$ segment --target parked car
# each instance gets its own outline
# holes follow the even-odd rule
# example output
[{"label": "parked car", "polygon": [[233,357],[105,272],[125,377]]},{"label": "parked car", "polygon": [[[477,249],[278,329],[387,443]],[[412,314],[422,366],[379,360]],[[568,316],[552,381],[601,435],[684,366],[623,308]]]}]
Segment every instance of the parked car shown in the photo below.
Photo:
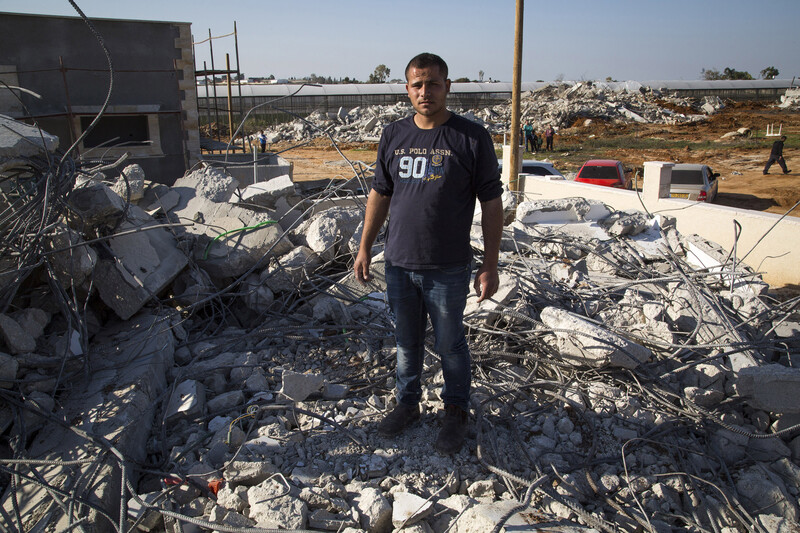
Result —
[{"label": "parked car", "polygon": [[716,198],[718,190],[718,181],[719,173],[714,173],[708,165],[698,164],[675,164],[672,169],[672,175],[670,189],[670,197],[675,198],[682,198],[691,200],[713,202]]},{"label": "parked car", "polygon": [[[564,176],[549,162],[523,159],[521,173],[539,176],[545,176],[552,175],[562,177]],[[498,158],[498,166],[501,173],[502,171],[502,160]]]},{"label": "parked car", "polygon": [[578,172],[575,179],[576,182],[605,186],[628,189],[632,188],[631,180],[625,170],[623,163],[617,160],[596,159],[585,162]]}]

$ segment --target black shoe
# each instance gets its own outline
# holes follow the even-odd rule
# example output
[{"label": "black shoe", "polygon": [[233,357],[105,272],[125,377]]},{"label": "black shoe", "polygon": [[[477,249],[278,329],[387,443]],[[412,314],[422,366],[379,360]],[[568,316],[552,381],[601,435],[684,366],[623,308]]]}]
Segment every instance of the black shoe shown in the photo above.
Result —
[{"label": "black shoe", "polygon": [[468,413],[457,406],[453,405],[446,405],[445,410],[445,415],[442,424],[435,446],[438,451],[444,454],[453,454],[458,452],[462,447],[468,431]]},{"label": "black shoe", "polygon": [[788,174],[791,173],[791,170],[788,170],[784,172],[784,174]]},{"label": "black shoe", "polygon": [[769,173],[765,171],[766,172],[762,172],[763,175],[768,175]]},{"label": "black shoe", "polygon": [[387,437],[395,436],[404,430],[408,426],[419,420],[420,416],[419,406],[408,406],[399,403],[377,426],[377,431],[380,436]]}]

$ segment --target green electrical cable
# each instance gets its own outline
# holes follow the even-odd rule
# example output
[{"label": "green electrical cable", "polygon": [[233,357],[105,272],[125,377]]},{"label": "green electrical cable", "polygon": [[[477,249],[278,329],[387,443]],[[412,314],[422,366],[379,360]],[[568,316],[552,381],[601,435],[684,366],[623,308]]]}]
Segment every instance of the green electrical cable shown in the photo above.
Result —
[{"label": "green electrical cable", "polygon": [[223,237],[230,234],[238,232],[257,229],[266,225],[274,224],[277,222],[274,220],[268,220],[258,224],[254,226],[249,226],[228,231],[221,234],[216,237],[210,242],[209,242],[204,251],[203,260],[207,260],[208,253],[211,246],[217,241]]}]

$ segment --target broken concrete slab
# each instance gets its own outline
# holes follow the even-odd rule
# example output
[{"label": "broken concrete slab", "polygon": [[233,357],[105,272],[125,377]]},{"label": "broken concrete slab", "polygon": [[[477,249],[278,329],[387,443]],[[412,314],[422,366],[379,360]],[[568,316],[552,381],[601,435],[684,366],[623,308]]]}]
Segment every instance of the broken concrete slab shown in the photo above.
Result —
[{"label": "broken concrete slab", "polygon": [[310,276],[322,263],[322,258],[309,247],[301,245],[278,257],[270,264],[269,268],[262,271],[259,283],[265,284],[272,292],[291,292],[297,290],[298,286]]},{"label": "broken concrete slab", "polygon": [[488,322],[495,320],[502,315],[500,311],[509,306],[512,300],[517,296],[518,290],[517,279],[503,272],[499,276],[499,286],[497,291],[489,300],[485,300],[479,304],[477,302],[479,295],[472,291],[468,294],[464,312],[464,316],[476,319],[482,319]]},{"label": "broken concrete slab", "polygon": [[299,373],[285,370],[282,375],[282,385],[280,393],[284,396],[295,402],[300,402],[305,400],[310,395],[321,391],[324,381],[324,376],[320,374],[311,374]]},{"label": "broken concrete slab", "polygon": [[49,152],[53,152],[59,147],[59,138],[36,127],[16,120],[8,116],[0,114],[0,171],[5,170],[12,159],[45,155]]},{"label": "broken concrete slab", "polygon": [[582,364],[594,367],[601,367],[607,364],[631,369],[650,359],[652,353],[648,348],[630,341],[563,309],[551,306],[543,309],[540,316],[543,323],[553,330],[558,340],[558,350],[565,361],[575,364]]},{"label": "broken concrete slab", "polygon": [[69,204],[77,217],[71,224],[74,229],[82,230],[88,227],[94,227],[103,226],[116,227],[123,217],[125,212],[125,202],[120,196],[104,183],[90,182],[83,186],[72,190],[68,197]]},{"label": "broken concrete slab", "polygon": [[17,354],[34,351],[36,348],[36,341],[19,323],[9,316],[4,314],[0,313],[0,337],[4,342],[8,350],[13,354]]},{"label": "broken concrete slab", "polygon": [[266,221],[252,225],[250,221],[232,216],[215,217],[208,229],[210,236],[199,239],[193,255],[199,266],[217,280],[223,280],[237,277],[248,271],[265,258],[283,255],[291,250],[292,244],[285,236],[283,230],[275,223]]},{"label": "broken concrete slab", "polygon": [[55,275],[63,287],[81,287],[92,274],[97,261],[97,253],[92,247],[80,244],[84,242],[80,234],[70,228],[66,224],[60,223],[54,227],[49,241],[45,245],[52,263]]},{"label": "broken concrete slab", "polygon": [[521,202],[517,208],[517,214],[516,219],[525,224],[554,223],[563,223],[590,220],[599,220],[608,216],[611,212],[602,203],[581,198],[566,198],[558,200],[542,200]]},{"label": "broken concrete slab", "polygon": [[422,498],[414,494],[405,492],[395,492],[393,495],[394,500],[392,508],[392,523],[396,529],[406,526],[410,526],[428,517],[433,511],[433,503],[428,499]]},{"label": "broken concrete slab", "polygon": [[[84,433],[73,432],[68,426],[49,425],[47,431],[39,431],[28,447],[28,457],[54,461],[50,466],[37,467],[38,473],[62,490],[69,489],[70,479],[85,478],[87,496],[103,509],[119,509],[120,485],[119,467],[114,455],[82,436],[86,433],[113,444],[125,457],[138,462],[145,461],[149,431],[159,399],[166,387],[167,369],[173,365],[174,341],[168,321],[153,315],[142,315],[131,321],[107,326],[97,340],[105,349],[92,350],[90,364],[94,372],[85,379],[78,375],[69,393],[60,398],[61,416]],[[74,517],[64,517],[61,510],[40,486],[24,482],[15,493],[26,530],[43,518],[56,527],[66,527]],[[93,509],[88,514],[90,522],[100,529],[111,528]],[[80,465],[62,465],[63,460],[96,459]],[[14,512],[7,494],[2,501],[6,512]],[[135,472],[131,481],[136,482]]]},{"label": "broken concrete slab", "polygon": [[[155,228],[150,230],[118,235],[109,239],[108,246],[115,256],[100,259],[95,270],[95,284],[102,300],[124,320],[129,318],[141,309],[150,299],[164,290],[188,263],[186,256],[177,248],[175,240],[171,233],[162,228]],[[127,220],[119,225],[118,233],[154,226],[158,223],[138,207],[130,205]]]},{"label": "broken concrete slab", "polygon": [[268,180],[270,181],[256,183],[248,186],[237,195],[236,200],[241,203],[249,205],[253,205],[274,208],[279,198],[284,198],[295,194],[295,189],[294,184],[289,175],[284,175]]},{"label": "broken concrete slab", "polygon": [[187,380],[180,383],[175,389],[168,403],[165,414],[165,419],[171,423],[181,418],[194,418],[203,414],[205,407],[205,387],[197,381],[193,380]]},{"label": "broken concrete slab", "polygon": [[738,374],[736,384],[737,389],[740,395],[745,398],[750,405],[757,409],[761,409],[769,412],[785,414],[792,413],[800,413],[800,404],[797,400],[797,392],[800,388],[800,369],[787,367],[777,364],[742,368]]},{"label": "broken concrete slab", "polygon": [[216,203],[226,202],[230,200],[238,186],[238,181],[219,167],[203,164],[201,168],[176,180],[171,189],[179,193],[184,202],[191,198],[198,196]]}]

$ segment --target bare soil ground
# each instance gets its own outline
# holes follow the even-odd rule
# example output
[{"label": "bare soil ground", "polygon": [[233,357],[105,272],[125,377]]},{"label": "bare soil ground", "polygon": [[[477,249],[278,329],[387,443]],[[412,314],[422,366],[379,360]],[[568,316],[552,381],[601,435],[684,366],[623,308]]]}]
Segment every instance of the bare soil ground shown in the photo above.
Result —
[{"label": "bare soil ground", "polygon": [[[678,163],[706,163],[722,175],[716,204],[782,214],[800,200],[800,112],[783,110],[760,103],[730,103],[723,110],[704,122],[678,125],[646,124],[623,125],[611,124],[595,119],[586,128],[581,120],[572,127],[562,129],[556,139],[554,152],[539,153],[537,158],[551,160],[561,172],[576,172],[583,162],[592,158],[619,159],[629,166],[640,169],[644,161],[668,161]],[[349,178],[354,173],[327,139],[318,139],[308,145],[292,149],[289,144],[274,145],[269,148],[275,151],[291,148],[280,154],[294,164],[294,178],[298,181],[322,179]],[[764,137],[769,124],[774,124],[776,132],[780,124],[788,138],[783,155],[792,174],[783,175],[780,168],[774,164],[767,176],[761,174],[775,137]],[[377,146],[374,142],[338,146],[349,160],[370,165],[375,163]],[[722,135],[743,127],[750,128],[752,134],[748,137],[719,140]],[[791,216],[800,216],[799,208],[792,211]]]}]

